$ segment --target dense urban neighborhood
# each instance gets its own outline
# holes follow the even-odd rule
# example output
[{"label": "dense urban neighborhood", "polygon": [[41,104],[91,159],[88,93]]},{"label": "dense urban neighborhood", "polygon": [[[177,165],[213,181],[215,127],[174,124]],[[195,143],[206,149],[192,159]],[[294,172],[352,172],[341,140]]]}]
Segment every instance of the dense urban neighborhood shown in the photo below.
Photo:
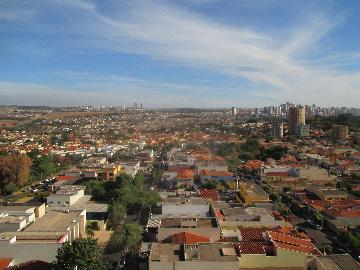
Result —
[{"label": "dense urban neighborhood", "polygon": [[322,108],[315,105],[299,105],[288,103],[262,108],[192,109],[147,109],[141,104],[119,107],[68,107],[64,108],[0,106],[0,269],[135,269],[148,270],[200,269],[275,270],[360,270],[360,108]]}]

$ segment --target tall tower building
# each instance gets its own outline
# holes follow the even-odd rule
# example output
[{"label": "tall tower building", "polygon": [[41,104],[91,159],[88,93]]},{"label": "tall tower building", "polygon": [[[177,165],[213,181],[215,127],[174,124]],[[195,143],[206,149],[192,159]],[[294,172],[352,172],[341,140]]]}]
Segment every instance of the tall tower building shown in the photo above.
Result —
[{"label": "tall tower building", "polygon": [[305,109],[301,106],[297,106],[299,107],[291,107],[289,108],[288,119],[288,129],[289,135],[296,135],[299,128],[299,126],[305,126]]},{"label": "tall tower building", "polygon": [[234,118],[237,113],[237,108],[236,107],[232,107],[232,115]]},{"label": "tall tower building", "polygon": [[333,135],[335,138],[336,139],[341,140],[345,140],[349,138],[349,130],[348,126],[344,125],[333,125],[332,129],[333,131]]},{"label": "tall tower building", "polygon": [[272,136],[275,138],[283,138],[283,123],[275,122],[277,123],[273,123],[272,128]]}]

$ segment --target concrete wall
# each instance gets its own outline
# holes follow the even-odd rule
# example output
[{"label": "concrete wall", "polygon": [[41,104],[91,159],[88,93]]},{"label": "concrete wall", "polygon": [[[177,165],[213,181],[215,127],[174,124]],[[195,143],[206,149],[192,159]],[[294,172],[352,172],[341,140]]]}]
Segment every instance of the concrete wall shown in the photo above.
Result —
[{"label": "concrete wall", "polygon": [[54,194],[50,196],[47,198],[47,202],[49,206],[55,206],[53,207],[60,206],[70,206],[77,202],[80,198],[84,196],[84,190],[77,190],[75,194]]},{"label": "concrete wall", "polygon": [[298,267],[301,269],[305,269],[306,263],[306,257],[303,253],[284,250],[282,249],[277,249],[277,256],[268,256],[261,254],[243,254],[238,258],[239,262],[239,269],[247,268],[249,269],[256,268],[271,268],[269,267],[278,268],[289,268]]},{"label": "concrete wall", "polygon": [[37,218],[41,218],[44,214],[45,216],[45,203],[42,203],[44,204],[35,207],[35,217]]},{"label": "concrete wall", "polygon": [[182,261],[168,262],[164,262],[150,261],[149,264],[149,270],[204,270],[218,270],[222,269],[231,270],[239,270],[239,266],[237,261],[226,262],[212,261],[204,261],[198,260],[200,261]]},{"label": "concrete wall", "polygon": [[17,223],[0,223],[0,232],[5,232],[9,231],[10,232],[14,231],[18,231],[25,227],[27,223],[25,218],[21,222]]}]

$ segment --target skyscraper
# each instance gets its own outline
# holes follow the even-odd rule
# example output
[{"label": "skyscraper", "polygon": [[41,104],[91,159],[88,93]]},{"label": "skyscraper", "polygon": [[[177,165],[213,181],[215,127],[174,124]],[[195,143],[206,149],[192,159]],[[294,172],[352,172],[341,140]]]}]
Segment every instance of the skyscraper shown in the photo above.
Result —
[{"label": "skyscraper", "polygon": [[272,137],[277,138],[283,138],[283,123],[275,122],[277,123],[273,123],[272,128]]},{"label": "skyscraper", "polygon": [[234,118],[237,113],[237,108],[236,107],[232,107],[232,115]]},{"label": "skyscraper", "polygon": [[289,135],[295,135],[297,134],[297,130],[299,130],[299,126],[305,126],[305,109],[301,106],[297,106],[299,107],[291,107],[289,108],[288,119],[288,131]]}]

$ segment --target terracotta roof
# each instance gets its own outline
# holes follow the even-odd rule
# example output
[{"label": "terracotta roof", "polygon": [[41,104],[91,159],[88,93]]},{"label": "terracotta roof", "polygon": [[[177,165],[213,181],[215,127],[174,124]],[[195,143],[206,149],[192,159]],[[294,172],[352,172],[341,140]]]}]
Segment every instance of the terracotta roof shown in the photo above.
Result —
[{"label": "terracotta roof", "polygon": [[194,244],[206,242],[210,242],[210,239],[206,237],[196,234],[188,232],[183,232],[179,233],[171,235],[171,243],[174,244]]},{"label": "terracotta roof", "polygon": [[206,176],[223,177],[233,176],[233,174],[225,171],[221,171],[211,170],[210,171],[206,170],[202,170],[201,173],[201,175]]},{"label": "terracotta roof", "polygon": [[238,255],[245,254],[266,254],[266,252],[264,246],[268,244],[264,242],[240,242],[233,245]]},{"label": "terracotta roof", "polygon": [[265,231],[266,230],[258,229],[253,229],[247,228],[249,229],[241,229],[240,231],[242,239],[242,241],[265,241],[264,235]]},{"label": "terracotta roof", "polygon": [[249,169],[260,169],[263,165],[264,163],[260,160],[251,160],[247,161],[247,162],[245,166]]},{"label": "terracotta roof", "polygon": [[0,258],[0,270],[3,270],[8,268],[12,262],[13,260],[13,258],[6,257],[4,258]]},{"label": "terracotta roof", "polygon": [[218,191],[214,189],[201,189],[199,190],[200,196],[201,197],[209,199],[212,199],[214,201],[218,201],[220,200]]},{"label": "terracotta roof", "polygon": [[306,233],[299,232],[296,230],[292,228],[288,227],[279,227],[281,226],[274,228],[273,227],[272,231],[296,237],[302,239],[310,239],[307,235]]},{"label": "terracotta roof", "polygon": [[354,218],[359,218],[360,216],[360,210],[358,209],[347,209],[343,210],[337,209],[326,209],[325,211],[331,215],[335,217],[339,217]]},{"label": "terracotta roof", "polygon": [[60,176],[56,176],[56,179],[57,181],[66,180],[66,181],[75,179],[77,177],[73,176],[66,176],[58,175]]},{"label": "terracotta roof", "polygon": [[269,172],[264,174],[267,176],[278,176],[285,177],[289,176],[287,172]]},{"label": "terracotta roof", "polygon": [[271,238],[276,246],[279,248],[296,251],[308,254],[319,255],[321,255],[320,251],[316,249],[316,248],[311,242],[309,239],[301,239],[293,236],[280,233],[272,231],[268,231],[268,233]]},{"label": "terracotta roof", "polygon": [[177,174],[177,178],[182,179],[192,179],[194,174],[194,172],[192,170],[188,169],[184,169],[180,170]]}]

